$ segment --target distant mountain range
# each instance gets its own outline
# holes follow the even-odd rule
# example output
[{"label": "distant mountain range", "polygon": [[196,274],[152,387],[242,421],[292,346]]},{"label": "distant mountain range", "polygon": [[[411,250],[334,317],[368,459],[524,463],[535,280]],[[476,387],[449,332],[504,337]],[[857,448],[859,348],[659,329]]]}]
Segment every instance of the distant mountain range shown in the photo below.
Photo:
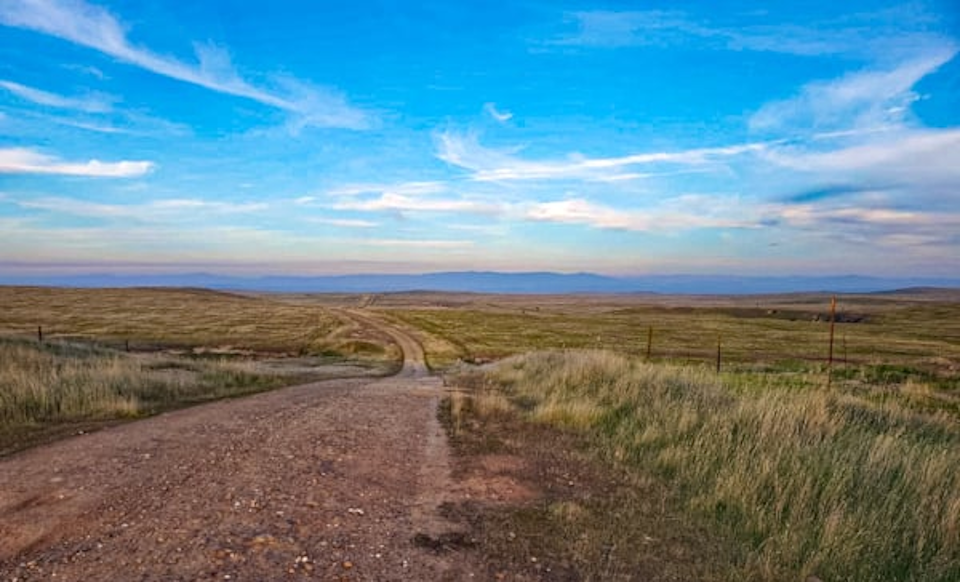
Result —
[{"label": "distant mountain range", "polygon": [[843,293],[888,291],[916,287],[960,288],[960,278],[884,278],[860,276],[766,276],[676,275],[655,275],[632,277],[613,277],[587,273],[564,274],[549,272],[504,273],[467,271],[403,275],[393,274],[374,274],[319,276],[276,276],[248,277],[195,273],[146,275],[124,274],[102,274],[43,276],[7,275],[0,272],[0,284],[78,287],[198,287],[222,290],[279,292],[325,292],[374,293],[420,291],[538,294],[601,293],[724,294],[748,294],[822,291]]}]

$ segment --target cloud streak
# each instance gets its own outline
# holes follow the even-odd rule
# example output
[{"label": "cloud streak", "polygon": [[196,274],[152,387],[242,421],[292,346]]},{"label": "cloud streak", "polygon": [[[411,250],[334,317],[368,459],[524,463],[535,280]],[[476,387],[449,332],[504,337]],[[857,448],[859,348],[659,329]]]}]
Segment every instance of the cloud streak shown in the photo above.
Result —
[{"label": "cloud streak", "polygon": [[475,136],[444,132],[437,136],[437,157],[451,165],[470,171],[474,180],[488,182],[569,179],[604,182],[638,179],[649,175],[627,170],[632,167],[655,164],[664,164],[684,166],[704,166],[719,163],[726,159],[766,149],[768,145],[763,143],[743,144],[713,148],[700,148],[668,152],[651,152],[604,158],[589,158],[577,155],[565,160],[550,160],[530,161],[517,157],[511,152],[484,147],[477,140]]},{"label": "cloud streak", "polygon": [[133,161],[103,162],[95,159],[83,162],[70,162],[26,148],[8,148],[0,150],[0,174],[22,173],[31,174],[47,174],[94,177],[125,178],[138,177],[147,174],[155,168],[155,163],[148,161]]},{"label": "cloud streak", "polygon": [[809,131],[826,131],[835,129],[872,128],[901,124],[907,117],[911,104],[920,98],[912,89],[920,80],[934,72],[957,55],[957,46],[952,43],[944,43],[927,53],[887,68],[859,71],[834,80],[813,82],[805,86],[795,98],[767,103],[750,118],[749,127],[754,130],[803,129]]},{"label": "cloud streak", "polygon": [[357,219],[318,218],[310,218],[309,222],[343,228],[360,228],[365,229],[378,227],[379,223],[373,221]]},{"label": "cloud streak", "polygon": [[255,202],[230,202],[180,198],[155,200],[138,204],[109,204],[62,197],[46,197],[36,199],[20,200],[14,201],[19,207],[75,216],[99,218],[125,218],[142,219],[149,221],[160,218],[185,217],[201,212],[205,214],[246,214],[260,212],[268,208],[268,204]]},{"label": "cloud streak", "polygon": [[[706,228],[757,228],[760,222],[747,216],[735,217],[737,209],[728,201],[715,200],[711,202],[701,197],[690,197],[676,200],[671,204],[649,209],[622,209],[598,204],[582,198],[575,198],[559,201],[540,202],[527,206],[523,214],[524,219],[545,222],[585,225],[596,229],[647,232],[683,231]],[[680,206],[693,206],[693,202],[705,211],[696,213],[686,211]],[[711,206],[725,211],[716,215],[708,210]]]},{"label": "cloud streak", "polygon": [[440,240],[418,239],[356,239],[351,242],[358,245],[379,247],[436,250],[447,250],[468,249],[475,246],[474,241],[466,240],[448,240],[444,239]]},{"label": "cloud streak", "polygon": [[[894,132],[885,139],[822,151],[812,151],[808,149],[795,147],[785,147],[763,152],[762,158],[778,166],[816,176],[819,180],[838,181],[848,181],[855,178],[867,183],[881,183],[902,188],[909,188],[918,200],[926,198],[925,190],[932,186],[942,186],[955,192],[960,186],[960,129],[916,130]],[[929,194],[939,195],[938,191]]]},{"label": "cloud streak", "polygon": [[943,44],[944,37],[927,30],[928,23],[923,16],[902,11],[875,11],[865,14],[845,14],[841,20],[815,22],[805,25],[760,22],[732,27],[717,25],[692,17],[683,11],[665,10],[629,10],[623,11],[592,10],[566,13],[565,23],[576,28],[549,41],[549,45],[602,48],[647,47],[668,47],[698,42],[703,48],[742,51],[771,52],[804,56],[845,55],[873,60],[902,59],[928,47]]},{"label": "cloud streak", "polygon": [[257,87],[241,78],[233,66],[229,53],[224,48],[209,44],[194,45],[197,63],[187,63],[135,45],[128,40],[125,28],[117,18],[105,9],[79,0],[6,0],[0,4],[0,24],[32,30],[99,51],[118,60],[154,73],[221,93],[249,99],[294,114],[295,124],[300,127],[312,125],[353,129],[364,129],[370,126],[372,121],[368,113],[349,104],[343,96],[331,90],[318,88],[288,79],[280,82],[286,90],[286,94]]},{"label": "cloud streak", "polygon": [[409,196],[386,192],[374,198],[361,200],[351,200],[335,203],[332,208],[338,210],[343,210],[373,212],[401,212],[464,213],[490,215],[499,214],[502,210],[501,205],[485,202],[461,199],[445,198],[425,198]]},{"label": "cloud streak", "polygon": [[493,102],[489,102],[484,105],[484,110],[491,118],[500,123],[505,123],[513,118],[513,113],[508,111],[500,111]]},{"label": "cloud streak", "polygon": [[0,80],[0,87],[18,97],[39,105],[57,108],[77,110],[90,113],[104,113],[112,110],[111,99],[106,96],[98,94],[81,97],[67,97],[20,84],[12,81]]}]

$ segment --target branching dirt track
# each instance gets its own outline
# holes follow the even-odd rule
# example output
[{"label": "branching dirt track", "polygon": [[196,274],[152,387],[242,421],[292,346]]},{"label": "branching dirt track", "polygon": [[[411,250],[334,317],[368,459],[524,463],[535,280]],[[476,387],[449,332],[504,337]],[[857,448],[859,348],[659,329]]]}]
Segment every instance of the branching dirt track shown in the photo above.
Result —
[{"label": "branching dirt track", "polygon": [[439,517],[437,510],[451,489],[445,437],[435,415],[442,384],[427,374],[421,347],[406,333],[356,311],[343,312],[346,316],[387,333],[399,343],[406,357],[403,372],[391,378],[323,381],[235,400],[212,403],[58,442],[0,460],[0,580],[283,580],[307,578],[326,580],[459,580],[484,575],[470,552],[436,552],[412,540],[437,539],[457,527]]}]

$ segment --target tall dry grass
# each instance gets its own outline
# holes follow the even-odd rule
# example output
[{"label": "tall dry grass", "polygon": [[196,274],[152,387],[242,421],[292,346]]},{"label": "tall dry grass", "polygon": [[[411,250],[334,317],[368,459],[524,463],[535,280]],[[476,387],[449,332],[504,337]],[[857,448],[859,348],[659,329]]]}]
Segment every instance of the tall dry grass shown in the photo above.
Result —
[{"label": "tall dry grass", "polygon": [[763,376],[720,377],[708,370],[647,363],[607,352],[566,351],[533,354],[508,360],[485,376],[477,407],[499,410],[508,405],[534,420],[593,432],[602,453],[642,471],[653,472],[677,486],[690,511],[713,520],[744,543],[741,578],[775,581],[815,575],[826,581],[960,581],[960,425],[944,412],[919,413],[894,401],[811,389],[802,390],[763,385]]},{"label": "tall dry grass", "polygon": [[151,357],[138,357],[77,344],[55,342],[43,344],[0,338],[0,451],[10,444],[3,441],[17,438],[22,427],[40,427],[68,422],[115,419],[141,416],[195,402],[276,387],[285,381],[281,378],[258,373],[249,363],[211,360],[189,361]]}]

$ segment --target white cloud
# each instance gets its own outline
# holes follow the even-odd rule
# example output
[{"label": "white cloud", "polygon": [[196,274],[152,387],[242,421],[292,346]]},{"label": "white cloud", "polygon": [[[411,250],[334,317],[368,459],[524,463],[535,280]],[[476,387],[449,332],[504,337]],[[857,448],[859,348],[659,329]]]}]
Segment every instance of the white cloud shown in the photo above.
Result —
[{"label": "white cloud", "polygon": [[427,249],[447,250],[460,249],[466,249],[475,246],[475,242],[468,240],[431,240],[409,239],[355,239],[350,242],[359,245],[368,246],[398,248]]},{"label": "white cloud", "polygon": [[759,109],[749,120],[750,129],[757,130],[796,129],[818,131],[839,129],[883,127],[902,123],[909,112],[911,104],[920,97],[912,90],[916,83],[952,59],[957,54],[957,47],[952,43],[945,43],[924,55],[912,58],[889,68],[860,71],[829,81],[817,81],[804,86],[799,95],[790,99],[768,103]]},{"label": "white cloud", "polygon": [[839,20],[815,21],[800,24],[771,22],[768,16],[755,15],[752,25],[749,16],[741,17],[741,24],[735,28],[718,25],[680,11],[666,10],[631,10],[619,11],[597,10],[566,13],[565,22],[576,29],[547,42],[551,45],[608,48],[687,45],[694,41],[700,48],[740,51],[774,52],[804,56],[841,55],[861,58],[871,61],[900,60],[928,47],[942,44],[946,38],[930,31],[931,15],[904,7],[900,10],[872,10],[866,13],[845,13]]},{"label": "white cloud", "polygon": [[206,212],[227,213],[249,213],[262,211],[268,208],[268,204],[260,202],[228,202],[197,199],[162,199],[146,203],[144,207],[161,211],[168,210],[172,211],[197,210],[202,210]]},{"label": "white cloud", "polygon": [[[472,214],[499,214],[502,209],[499,203],[459,197],[440,197],[436,195],[448,193],[451,185],[437,181],[410,181],[391,184],[379,184],[369,183],[349,184],[329,190],[325,194],[338,200],[329,207],[338,210],[373,212],[464,212]],[[313,196],[301,197],[298,202],[302,204],[316,203],[317,198]]]},{"label": "white cloud", "polygon": [[506,111],[502,111],[498,110],[495,104],[491,102],[489,102],[484,105],[484,111],[499,123],[505,123],[514,117],[512,112]]},{"label": "white cloud", "polygon": [[337,210],[365,211],[369,212],[384,211],[407,212],[464,212],[474,214],[498,214],[502,210],[500,205],[477,201],[460,199],[428,198],[410,196],[387,192],[375,198],[360,200],[351,200],[335,203],[332,207]]},{"label": "white cloud", "polygon": [[379,223],[372,221],[357,219],[316,218],[312,218],[308,221],[315,223],[327,225],[344,228],[375,228],[379,226]]},{"label": "white cloud", "polygon": [[[683,197],[661,206],[645,210],[615,208],[594,203],[581,198],[535,203],[526,207],[523,217],[530,220],[549,222],[586,225],[594,228],[646,232],[680,231],[704,228],[752,228],[758,225],[757,220],[749,218],[749,213],[743,213],[729,200],[710,200],[704,197],[687,198]],[[698,208],[694,213],[690,208]]]},{"label": "white cloud", "polygon": [[393,194],[403,196],[415,196],[437,194],[446,191],[448,187],[446,183],[437,181],[410,181],[391,184],[365,183],[349,184],[326,191],[329,196],[344,197],[356,196],[364,194]]},{"label": "white cloud", "polygon": [[617,157],[596,158],[574,155],[565,160],[528,161],[515,156],[513,151],[503,151],[485,147],[479,144],[475,136],[445,132],[437,135],[438,147],[437,157],[448,163],[470,171],[475,181],[508,181],[566,179],[606,182],[641,178],[646,175],[626,170],[631,167],[653,164],[667,164],[687,166],[702,166],[718,163],[727,158],[764,150],[768,144],[756,143],[713,148],[700,148],[670,152],[646,152]]},{"label": "white cloud", "polygon": [[901,247],[940,249],[941,253],[956,245],[956,233],[960,231],[960,213],[953,211],[932,211],[896,207],[882,197],[868,194],[840,203],[834,201],[817,204],[771,205],[763,211],[769,217],[773,217],[787,226],[823,238],[861,245],[896,249]]},{"label": "white cloud", "polygon": [[76,110],[93,113],[102,113],[109,112],[112,108],[112,98],[101,94],[94,94],[81,97],[66,97],[10,81],[0,79],[0,87],[21,98],[40,105],[51,107]]},{"label": "white cloud", "polygon": [[160,199],[137,204],[109,204],[64,197],[45,197],[34,199],[25,199],[14,201],[20,207],[76,216],[104,218],[137,218],[149,221],[157,219],[184,218],[196,216],[199,211],[204,215],[215,214],[242,214],[259,212],[268,208],[268,204],[255,202],[229,202],[194,199]]},{"label": "white cloud", "polygon": [[151,171],[155,166],[154,162],[144,161],[133,161],[103,162],[96,159],[84,162],[68,162],[25,148],[0,149],[0,174],[12,173],[52,174],[97,177],[134,177],[141,176]]},{"label": "white cloud", "polygon": [[577,29],[575,33],[566,35],[554,40],[552,44],[611,48],[647,45],[660,45],[669,42],[677,42],[686,35],[709,36],[704,29],[691,21],[682,12],[657,10],[641,11],[622,11],[595,10],[575,12],[567,14],[567,21],[573,23]]},{"label": "white cloud", "polygon": [[331,90],[312,87],[289,80],[280,80],[286,94],[257,87],[242,79],[236,71],[226,50],[211,44],[195,44],[197,63],[186,63],[170,57],[160,55],[131,43],[122,24],[108,11],[80,0],[6,0],[0,4],[0,23],[43,33],[100,51],[119,60],[157,74],[226,94],[245,98],[292,113],[294,129],[309,125],[363,129],[372,124],[369,114],[349,104],[343,96]]},{"label": "white cloud", "polygon": [[795,147],[772,149],[762,154],[765,159],[777,165],[815,175],[821,180],[846,181],[857,179],[914,187],[916,195],[923,194],[923,186],[940,184],[950,186],[956,191],[960,188],[960,129],[939,130],[907,130],[890,133],[873,142],[825,151],[812,151]]}]

